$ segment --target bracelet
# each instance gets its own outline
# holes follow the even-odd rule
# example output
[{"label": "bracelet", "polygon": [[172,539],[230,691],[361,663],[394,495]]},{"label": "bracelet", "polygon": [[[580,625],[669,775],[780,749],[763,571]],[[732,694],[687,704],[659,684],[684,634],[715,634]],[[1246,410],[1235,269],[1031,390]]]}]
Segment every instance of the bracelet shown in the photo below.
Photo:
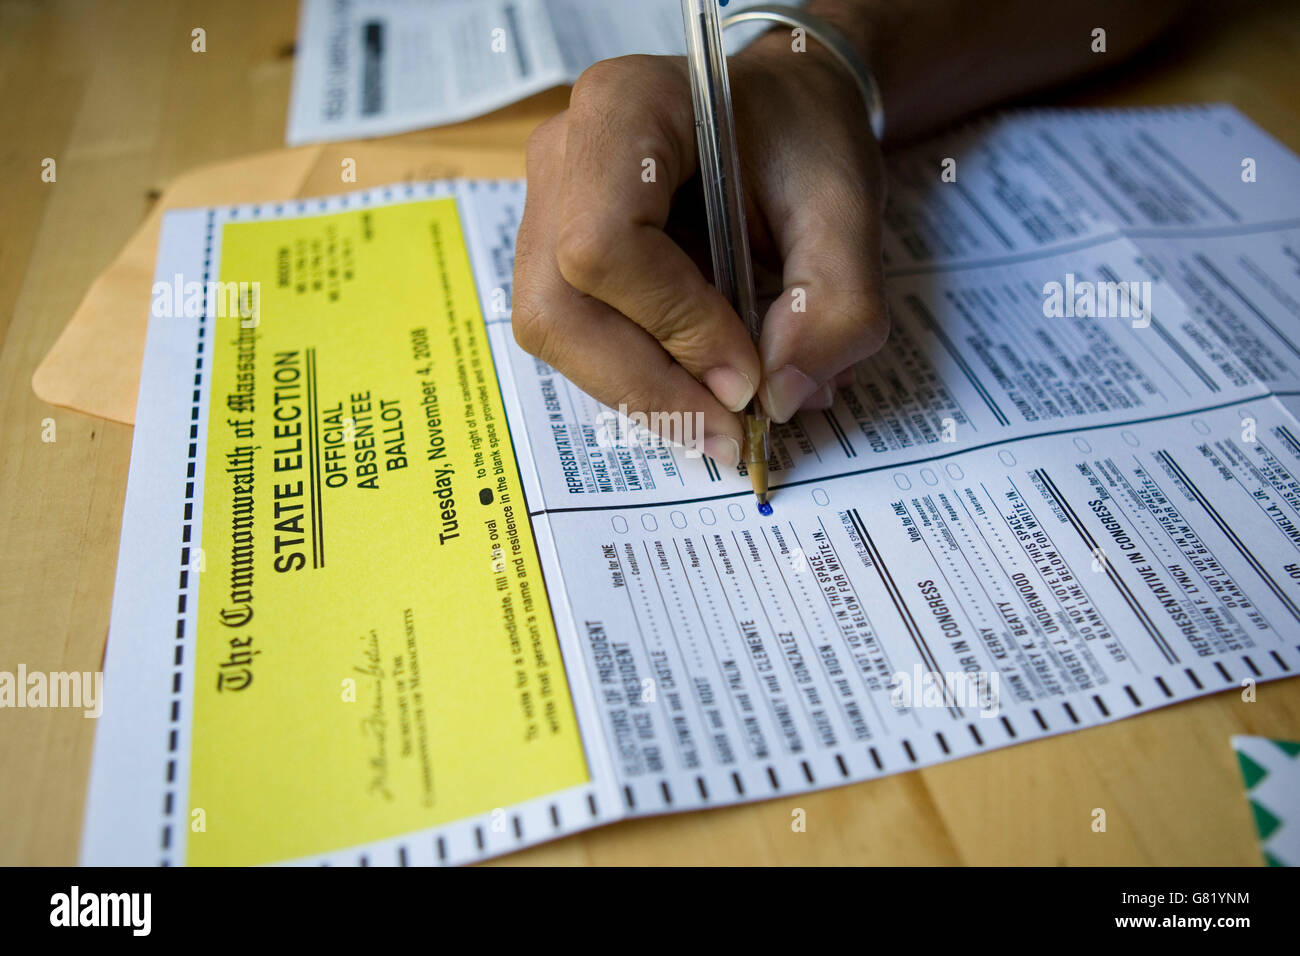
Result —
[{"label": "bracelet", "polygon": [[798,8],[780,4],[758,4],[731,14],[722,20],[723,28],[747,22],[769,21],[804,30],[823,45],[852,76],[861,93],[868,113],[870,128],[877,141],[882,141],[885,125],[883,101],[874,76],[852,45],[838,28],[826,20]]}]

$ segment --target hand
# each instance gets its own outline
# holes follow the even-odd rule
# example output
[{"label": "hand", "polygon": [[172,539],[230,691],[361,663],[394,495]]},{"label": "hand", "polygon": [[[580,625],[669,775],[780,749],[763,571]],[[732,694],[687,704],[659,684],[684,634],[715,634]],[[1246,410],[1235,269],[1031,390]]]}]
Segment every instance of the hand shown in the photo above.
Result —
[{"label": "hand", "polygon": [[[778,31],[762,38],[730,62],[749,231],[757,271],[779,276],[757,351],[738,315],[712,285],[698,168],[688,69],[682,58],[635,56],[603,61],[586,70],[574,87],[569,109],[538,127],[527,147],[528,195],[517,241],[512,328],[519,343],[608,407],[626,406],[628,412],[702,414],[704,452],[726,467],[739,462],[743,432],[737,414],[756,392],[773,420],[784,423],[799,409],[830,407],[833,387],[852,377],[851,366],[882,347],[890,325],[882,294],[879,218],[883,192],[880,154],[855,85],[817,52],[791,52],[787,35]],[[682,242],[696,248],[694,257],[674,237],[685,223]]]}]

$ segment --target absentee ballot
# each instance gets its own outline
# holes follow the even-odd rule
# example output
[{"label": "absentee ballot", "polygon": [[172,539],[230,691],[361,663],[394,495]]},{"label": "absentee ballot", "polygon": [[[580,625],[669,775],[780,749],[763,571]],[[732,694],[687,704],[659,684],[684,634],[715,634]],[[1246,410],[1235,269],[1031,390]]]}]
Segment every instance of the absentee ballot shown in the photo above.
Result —
[{"label": "absentee ballot", "polygon": [[164,222],[155,294],[171,297],[170,282],[216,283],[194,314],[152,318],[146,354],[83,851],[85,863],[463,863],[628,816],[717,806],[872,778],[1096,724],[1300,669],[1300,429],[1285,405],[1300,394],[1300,163],[1231,108],[1010,114],[958,132],[939,145],[961,170],[956,184],[927,173],[933,143],[892,157],[885,234],[892,340],[824,410],[772,430],[773,515],[758,515],[745,477],[635,430],[609,428],[610,413],[512,341],[508,294],[523,188],[518,182],[419,183],[307,202],[172,212]]}]

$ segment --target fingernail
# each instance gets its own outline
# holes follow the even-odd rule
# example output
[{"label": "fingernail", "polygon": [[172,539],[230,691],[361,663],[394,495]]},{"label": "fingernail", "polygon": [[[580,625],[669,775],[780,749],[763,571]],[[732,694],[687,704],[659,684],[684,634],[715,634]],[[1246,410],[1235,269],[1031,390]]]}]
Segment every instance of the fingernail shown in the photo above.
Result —
[{"label": "fingernail", "polygon": [[767,377],[765,387],[765,402],[770,416],[779,423],[787,422],[804,402],[818,390],[818,384],[793,365],[786,365]]},{"label": "fingernail", "polygon": [[719,466],[733,468],[738,466],[740,459],[740,446],[737,440],[729,436],[723,435],[710,435],[705,438],[703,444],[704,453],[715,460]]},{"label": "fingernail", "polygon": [[830,385],[825,385],[804,402],[801,408],[811,410],[820,410],[830,408],[834,402],[834,396]]},{"label": "fingernail", "polygon": [[734,368],[721,366],[711,369],[704,377],[704,382],[720,402],[732,412],[739,412],[747,405],[754,395],[755,387],[749,377]]}]

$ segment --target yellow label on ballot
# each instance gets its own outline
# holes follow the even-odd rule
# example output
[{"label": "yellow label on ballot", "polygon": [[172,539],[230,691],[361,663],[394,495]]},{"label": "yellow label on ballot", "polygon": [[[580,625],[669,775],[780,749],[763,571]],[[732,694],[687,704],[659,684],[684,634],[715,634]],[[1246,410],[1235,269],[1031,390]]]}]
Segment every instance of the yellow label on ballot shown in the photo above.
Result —
[{"label": "yellow label on ballot", "polygon": [[454,199],[439,199],[307,218],[227,223],[221,238],[220,281],[240,290],[245,313],[210,320],[206,356],[211,383],[205,464],[187,859],[190,864],[252,864],[324,852],[478,814],[587,781],[588,773]]}]

